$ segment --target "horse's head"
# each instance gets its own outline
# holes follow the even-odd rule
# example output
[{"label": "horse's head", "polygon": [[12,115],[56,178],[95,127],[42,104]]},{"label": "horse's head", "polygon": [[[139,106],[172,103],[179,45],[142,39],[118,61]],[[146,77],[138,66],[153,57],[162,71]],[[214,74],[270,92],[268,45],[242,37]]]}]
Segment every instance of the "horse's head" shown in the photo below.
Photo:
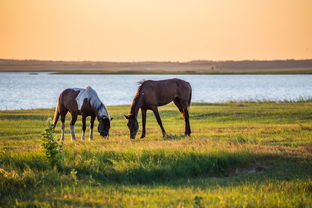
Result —
[{"label": "horse's head", "polygon": [[112,119],[109,118],[105,116],[102,116],[98,118],[99,123],[98,126],[98,131],[102,137],[107,137],[109,136],[110,122]]},{"label": "horse's head", "polygon": [[138,131],[139,127],[138,121],[137,120],[135,116],[133,115],[125,115],[125,117],[128,121],[127,125],[129,129],[130,133],[130,137],[131,139],[135,139],[135,137]]}]

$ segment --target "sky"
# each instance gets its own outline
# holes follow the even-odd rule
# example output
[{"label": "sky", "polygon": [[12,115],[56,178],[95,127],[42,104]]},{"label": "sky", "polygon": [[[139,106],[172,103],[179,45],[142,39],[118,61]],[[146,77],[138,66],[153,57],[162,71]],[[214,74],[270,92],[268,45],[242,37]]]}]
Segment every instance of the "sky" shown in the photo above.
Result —
[{"label": "sky", "polygon": [[85,60],[100,61],[179,61],[202,60],[248,60],[299,59],[312,59],[312,0],[87,0],[0,0],[0,58],[17,59],[66,60],[81,61]]}]

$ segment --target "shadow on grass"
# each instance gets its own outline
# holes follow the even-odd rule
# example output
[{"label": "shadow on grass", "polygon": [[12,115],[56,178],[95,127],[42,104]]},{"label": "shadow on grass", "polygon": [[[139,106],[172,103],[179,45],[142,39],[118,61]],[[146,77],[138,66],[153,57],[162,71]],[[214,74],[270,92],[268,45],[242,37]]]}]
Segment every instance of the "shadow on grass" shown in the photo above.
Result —
[{"label": "shadow on grass", "polygon": [[[73,169],[77,171],[77,178],[83,181],[92,178],[96,183],[105,184],[126,184],[131,185],[142,184],[146,185],[153,184],[167,184],[177,180],[193,179],[204,177],[215,177],[220,178],[233,176],[234,170],[253,167],[257,164],[267,161],[284,161],[285,166],[290,165],[306,164],[308,167],[309,159],[301,158],[286,158],[276,154],[262,154],[245,151],[237,152],[217,152],[213,153],[189,151],[189,152],[155,150],[143,151],[137,153],[133,151],[125,152],[105,151],[107,152],[91,152],[86,150],[78,152],[66,152],[65,155],[64,169],[59,173],[60,181],[52,179],[57,183],[62,183],[61,177],[66,176],[70,176]],[[35,154],[31,156],[25,157],[21,155],[17,157],[1,154],[1,168],[15,170],[21,172],[29,169],[40,174],[44,174],[44,171],[48,171],[49,167],[44,158],[43,155]],[[45,180],[50,181],[48,176]],[[37,180],[35,175],[33,180]]]},{"label": "shadow on grass", "polygon": [[[67,166],[67,172],[71,169],[77,170],[78,177],[82,179],[90,176],[99,183],[128,184],[143,184],[147,185],[156,183],[161,184],[166,184],[171,181],[182,179],[198,178],[203,177],[219,177],[219,178],[232,176],[232,173],[238,168],[245,168],[253,166],[256,163],[261,163],[261,161],[274,160],[272,161],[282,160],[286,160],[279,155],[271,154],[256,154],[249,152],[238,152],[234,153],[228,152],[207,153],[187,152],[146,151],[141,154],[108,152],[98,154],[90,160],[93,161],[93,166],[89,159],[85,158],[86,162],[82,162],[77,166]],[[286,162],[297,164],[296,159],[293,160],[288,158]],[[127,166],[123,166],[126,162]]]}]

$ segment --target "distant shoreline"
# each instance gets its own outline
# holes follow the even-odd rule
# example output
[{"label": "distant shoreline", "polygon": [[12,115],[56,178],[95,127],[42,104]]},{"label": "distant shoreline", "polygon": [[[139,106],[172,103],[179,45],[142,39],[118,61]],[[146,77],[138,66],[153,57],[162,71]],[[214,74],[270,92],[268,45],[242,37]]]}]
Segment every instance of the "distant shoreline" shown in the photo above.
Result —
[{"label": "distant shoreline", "polygon": [[312,59],[302,60],[281,60],[263,61],[255,60],[233,61],[207,61],[203,60],[186,62],[108,62],[86,61],[53,61],[31,60],[0,59],[0,72],[49,72],[53,74],[312,74]]},{"label": "distant shoreline", "polygon": [[50,75],[142,75],[146,74],[153,75],[288,75],[286,74],[293,75],[298,75],[302,74],[302,75],[306,74],[308,75],[312,74],[312,68],[311,70],[307,70],[281,71],[257,71],[251,72],[253,71],[243,72],[207,72],[185,71],[114,71],[60,71],[21,71],[23,70],[15,71],[1,71],[0,69],[0,73],[28,73],[31,75],[38,75],[38,73],[47,73]]},{"label": "distant shoreline", "polygon": [[92,72],[88,71],[70,72],[50,72],[51,75],[64,74],[64,75],[69,74],[77,75],[80,74],[91,75],[95,74],[102,75],[127,75],[148,74],[155,74],[153,75],[162,74],[171,74],[184,75],[182,74],[189,75],[267,75],[271,74],[272,75],[277,74],[275,75],[282,74],[312,74],[312,68],[311,71],[269,71],[241,72],[196,72],[174,71],[170,72],[166,71],[158,71],[160,72],[154,71],[147,72],[145,71],[129,71],[123,72],[125,71],[113,72]]}]

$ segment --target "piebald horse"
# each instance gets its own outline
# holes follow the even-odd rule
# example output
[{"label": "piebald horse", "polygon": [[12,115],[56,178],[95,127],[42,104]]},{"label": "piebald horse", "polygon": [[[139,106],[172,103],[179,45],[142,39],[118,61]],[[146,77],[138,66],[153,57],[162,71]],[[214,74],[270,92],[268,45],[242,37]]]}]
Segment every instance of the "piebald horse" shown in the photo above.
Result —
[{"label": "piebald horse", "polygon": [[82,134],[81,139],[84,140],[85,138],[86,122],[86,118],[91,115],[90,124],[90,134],[89,139],[92,140],[93,138],[93,130],[95,118],[99,120],[98,130],[101,136],[106,137],[109,135],[110,124],[111,118],[106,108],[99,98],[96,92],[89,86],[83,89],[81,88],[75,88],[65,89],[59,96],[57,105],[55,111],[53,123],[53,128],[55,128],[60,115],[61,117],[62,140],[64,140],[65,117],[68,111],[72,117],[70,124],[71,136],[72,140],[76,140],[74,129],[74,126],[77,119],[78,115],[82,115]]},{"label": "piebald horse", "polygon": [[157,106],[165,105],[173,101],[183,116],[185,120],[185,135],[190,136],[191,132],[189,120],[189,116],[188,109],[191,103],[192,91],[191,85],[187,82],[183,80],[179,79],[169,79],[157,81],[149,80],[139,82],[140,85],[134,98],[131,107],[129,115],[125,115],[125,117],[128,121],[127,125],[129,129],[130,133],[130,138],[134,140],[139,128],[137,117],[139,109],[141,109],[142,115],[142,124],[143,128],[141,138],[144,138],[146,133],[146,110],[152,110],[162,131],[163,136],[166,136],[166,132],[163,126],[158,110]]}]

